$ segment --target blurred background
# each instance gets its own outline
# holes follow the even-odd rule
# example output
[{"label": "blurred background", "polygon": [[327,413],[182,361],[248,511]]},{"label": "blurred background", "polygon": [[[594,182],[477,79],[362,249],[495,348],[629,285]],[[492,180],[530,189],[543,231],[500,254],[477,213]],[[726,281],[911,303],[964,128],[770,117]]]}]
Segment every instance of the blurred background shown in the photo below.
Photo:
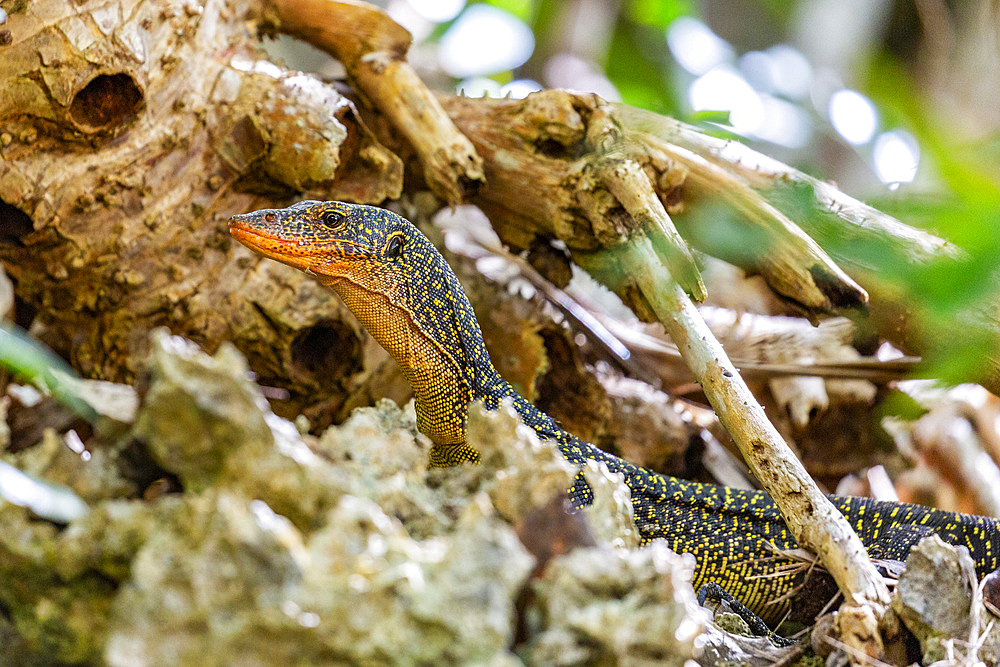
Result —
[{"label": "blurred background", "polygon": [[[1000,0],[484,0],[381,0],[380,5],[415,37],[409,59],[430,87],[472,96],[523,97],[540,88],[570,88],[682,119],[713,135],[734,138],[812,175],[835,183],[844,191],[908,223],[940,235],[965,249],[968,260],[959,266],[914,265],[869,249],[865,258],[905,289],[929,330],[946,331],[970,308],[995,319],[1000,281],[1000,104]],[[994,343],[967,336],[933,360],[937,377],[966,378]],[[288,38],[270,46],[292,66],[336,78],[344,70],[326,55]]]},{"label": "blurred background", "polygon": [[[1000,122],[1000,3],[990,0],[507,0],[384,0],[377,3],[415,36],[410,58],[432,88],[462,90],[467,96],[522,97],[541,88],[566,88],[590,92],[738,136],[760,150],[837,184],[860,198],[891,201],[907,193],[941,192],[952,174],[942,174],[932,155],[936,150],[989,153],[988,161],[996,159],[995,133]],[[285,42],[281,48],[295,65],[336,76],[338,70],[322,54]]]}]

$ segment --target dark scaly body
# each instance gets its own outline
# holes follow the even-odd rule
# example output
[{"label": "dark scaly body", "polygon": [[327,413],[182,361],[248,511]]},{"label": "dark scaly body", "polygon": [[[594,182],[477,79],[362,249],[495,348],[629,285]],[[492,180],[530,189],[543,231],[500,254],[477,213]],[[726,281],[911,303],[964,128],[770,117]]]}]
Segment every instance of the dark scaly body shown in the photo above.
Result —
[{"label": "dark scaly body", "polygon": [[[569,434],[510,387],[493,368],[475,314],[452,270],[434,247],[411,223],[383,209],[332,202],[303,202],[286,209],[261,211],[233,218],[230,231],[240,241],[263,254],[313,274],[337,292],[362,323],[398,362],[415,392],[419,428],[436,443],[431,457],[442,466],[476,459],[477,453],[465,444],[465,421],[468,402],[479,399],[491,410],[508,397],[523,420],[544,439],[554,441],[563,455],[574,464],[594,459],[623,474],[631,490],[636,524],[644,540],[664,539],[673,550],[696,556],[695,588],[713,580],[767,620],[781,619],[792,603],[767,604],[792,592],[803,581],[804,573],[779,573],[777,569],[790,563],[767,544],[783,551],[798,548],[772,500],[765,493],[744,491],[660,475],[631,464]],[[873,556],[901,561],[920,537],[934,532],[950,543],[968,546],[980,577],[997,568],[1000,555],[1000,522],[994,519],[946,512],[919,506],[860,498],[831,497],[835,505],[846,515]],[[579,476],[569,493],[575,505],[590,503],[590,487]],[[800,600],[794,606],[806,619],[818,609]]]}]

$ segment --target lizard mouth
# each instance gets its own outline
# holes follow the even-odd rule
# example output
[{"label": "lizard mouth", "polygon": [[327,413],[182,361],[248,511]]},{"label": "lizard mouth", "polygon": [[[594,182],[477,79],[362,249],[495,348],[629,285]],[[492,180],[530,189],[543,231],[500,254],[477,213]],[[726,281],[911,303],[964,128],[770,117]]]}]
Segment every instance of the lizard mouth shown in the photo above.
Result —
[{"label": "lizard mouth", "polygon": [[229,222],[229,231],[232,237],[249,248],[270,258],[303,270],[308,269],[312,258],[307,246],[301,246],[293,239],[283,238],[258,227],[253,224],[253,214],[233,216]]},{"label": "lizard mouth", "polygon": [[231,236],[245,246],[264,256],[302,270],[311,275],[316,275],[330,279],[341,277],[348,272],[352,261],[366,258],[365,250],[361,245],[347,240],[322,243],[311,243],[280,233],[276,233],[267,227],[256,224],[257,220],[255,213],[232,216],[229,222],[229,231]]}]

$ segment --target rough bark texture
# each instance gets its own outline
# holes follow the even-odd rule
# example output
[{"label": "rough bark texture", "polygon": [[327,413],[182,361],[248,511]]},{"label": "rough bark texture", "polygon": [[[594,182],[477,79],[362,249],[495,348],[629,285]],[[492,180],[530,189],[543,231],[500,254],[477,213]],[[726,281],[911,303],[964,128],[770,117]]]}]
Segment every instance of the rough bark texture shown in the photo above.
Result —
[{"label": "rough bark texture", "polygon": [[423,178],[434,193],[453,207],[475,193],[484,183],[483,162],[469,140],[455,127],[438,102],[406,60],[406,55],[412,41],[411,35],[378,7],[354,0],[270,0],[265,3],[267,15],[273,14],[282,31],[299,37],[332,54],[345,65],[356,88],[364,94],[368,102],[390,119],[395,129],[411,145],[419,160]]},{"label": "rough bark texture", "polygon": [[232,242],[225,227],[230,214],[295,198],[335,198],[374,203],[400,194],[403,166],[397,157],[379,144],[361,122],[352,103],[312,77],[281,70],[255,53],[238,4],[220,2],[72,2],[44,0],[12,8],[6,25],[13,42],[0,48],[0,256],[8,268],[20,299],[38,309],[37,331],[87,376],[130,381],[143,359],[148,330],[160,324],[212,348],[230,339],[248,356],[262,383],[287,388],[291,400],[282,407],[290,413],[312,405],[314,416],[343,417],[349,408],[370,402],[373,384],[381,394],[407,395],[403,382],[385,382],[396,371],[335,298],[307,277],[257,257]]},{"label": "rough bark texture", "polygon": [[[697,283],[670,242],[671,233],[657,229],[656,216],[632,216],[614,183],[622,180],[622,174],[608,174],[608,165],[641,173],[653,184],[665,214],[682,213],[691,175],[712,167],[696,156],[685,152],[686,162],[649,143],[635,141],[621,124],[616,111],[597,96],[555,90],[542,92],[521,100],[472,100],[460,97],[443,99],[445,107],[485,159],[488,184],[479,198],[504,241],[523,249],[555,237],[566,243],[578,263],[602,267],[605,274],[620,270],[602,254],[604,250],[621,244],[624,239],[641,230],[651,234],[657,254],[690,293],[698,293],[689,286]],[[773,290],[814,313],[856,308],[867,302],[867,295],[807,235],[774,208],[757,202],[737,208],[746,216],[747,225],[769,242],[759,244],[761,254],[754,258],[744,257],[744,264],[765,276]],[[725,199],[738,200],[730,188],[750,188],[717,168],[715,186]],[[648,304],[640,294],[622,293],[622,297],[644,319],[655,321]],[[651,199],[642,193],[635,193],[635,203]],[[600,280],[610,285],[622,282],[609,276]]]},{"label": "rough bark texture", "polygon": [[[22,322],[39,309],[36,330],[87,376],[129,380],[142,360],[145,331],[161,323],[214,349],[221,340],[235,340],[265,384],[288,389],[290,400],[278,410],[336,419],[378,393],[401,398],[408,390],[397,380],[372,391],[395,371],[336,301],[306,278],[236,249],[224,233],[230,213],[307,197],[379,202],[401,193],[402,163],[367,131],[351,102],[309,76],[286,72],[257,56],[247,29],[257,16],[236,15],[224,2],[83,2],[44,0],[12,7],[6,25],[11,41],[0,52],[0,255],[16,284]],[[561,238],[580,261],[634,232],[634,223],[582,158],[590,120],[602,106],[596,98],[552,91],[522,102],[442,98],[442,103],[483,156],[490,183],[478,199],[507,243],[532,250],[552,267],[567,261],[556,252],[539,253],[550,238]],[[626,136],[629,156],[649,176],[668,214],[678,214],[702,185],[691,184],[706,167],[694,169],[663,152],[664,136],[755,188],[784,173],[779,167],[726,160],[725,150],[679,126],[655,139]],[[769,256],[747,267],[763,273],[777,290],[814,310],[835,309],[863,298],[828,258],[793,231],[786,235],[781,260]],[[872,211],[823,184],[809,182],[857,234],[877,237],[911,251],[922,262],[947,245]],[[881,287],[875,276],[865,283],[879,290],[874,319],[891,339],[903,338],[893,313],[907,306],[897,292]],[[651,311],[640,293],[622,293],[638,314],[651,319]],[[996,377],[988,367],[979,380],[994,387]],[[995,322],[983,321],[979,328],[996,330]],[[636,122],[618,109],[626,126]]]}]

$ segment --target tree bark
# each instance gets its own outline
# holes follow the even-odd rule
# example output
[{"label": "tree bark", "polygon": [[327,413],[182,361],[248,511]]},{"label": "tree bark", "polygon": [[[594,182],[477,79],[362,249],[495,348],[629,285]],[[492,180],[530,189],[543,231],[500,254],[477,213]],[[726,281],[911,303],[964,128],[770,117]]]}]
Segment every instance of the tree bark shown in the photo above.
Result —
[{"label": "tree bark", "polygon": [[[259,14],[236,14],[227,3],[70,2],[43,0],[21,6],[4,24],[12,39],[0,51],[0,255],[16,285],[23,321],[37,309],[36,331],[87,376],[126,381],[134,377],[145,355],[144,331],[161,324],[212,349],[222,340],[234,340],[264,383],[289,392],[280,412],[338,419],[375,394],[407,395],[398,376],[387,387],[373,388],[394,373],[381,352],[334,299],[301,275],[253,257],[229,241],[224,224],[231,213],[303,198],[337,198],[374,204],[401,194],[402,162],[368,131],[351,102],[309,76],[284,71],[260,57],[246,28]],[[490,181],[476,201],[488,211],[502,238],[516,247],[529,248],[560,237],[581,261],[629,233],[632,222],[574,153],[601,104],[596,98],[552,91],[522,102],[442,97],[441,102],[484,159]],[[798,177],[782,166],[765,168],[727,159],[719,144],[665,118],[654,132],[621,109],[616,112],[627,131],[624,150],[645,170],[671,217],[684,222],[684,211],[707,197],[703,167],[691,168],[691,154],[726,172],[745,198],[770,181]],[[760,271],[777,291],[815,313],[855,306],[865,298],[835,263],[802,233],[783,234],[768,227],[782,251],[743,262],[749,270]],[[915,261],[956,254],[941,240],[906,227],[813,180],[819,199],[838,211],[825,221],[896,246]],[[871,306],[881,334],[920,353],[935,341],[913,342],[912,326],[900,326],[907,299],[872,271],[860,273],[880,298]],[[640,316],[653,316],[640,293],[622,293]],[[981,376],[969,378],[997,388],[996,366],[985,365]],[[977,329],[998,338],[996,318],[979,318]],[[787,219],[755,204],[758,214],[784,225]]]},{"label": "tree bark", "polygon": [[86,376],[130,382],[143,365],[149,330],[161,324],[214,350],[221,341],[232,340],[249,359],[261,383],[287,389],[289,400],[276,403],[285,415],[306,411],[322,425],[377,395],[407,396],[408,390],[382,351],[333,296],[309,278],[255,256],[230,240],[226,221],[234,213],[302,198],[344,199],[375,203],[401,194],[402,162],[376,140],[360,119],[353,103],[311,76],[285,71],[260,57],[236,4],[221,2],[72,2],[40,0],[11,13],[6,25],[13,42],[0,48],[0,252],[25,310],[36,310],[35,331]]}]

